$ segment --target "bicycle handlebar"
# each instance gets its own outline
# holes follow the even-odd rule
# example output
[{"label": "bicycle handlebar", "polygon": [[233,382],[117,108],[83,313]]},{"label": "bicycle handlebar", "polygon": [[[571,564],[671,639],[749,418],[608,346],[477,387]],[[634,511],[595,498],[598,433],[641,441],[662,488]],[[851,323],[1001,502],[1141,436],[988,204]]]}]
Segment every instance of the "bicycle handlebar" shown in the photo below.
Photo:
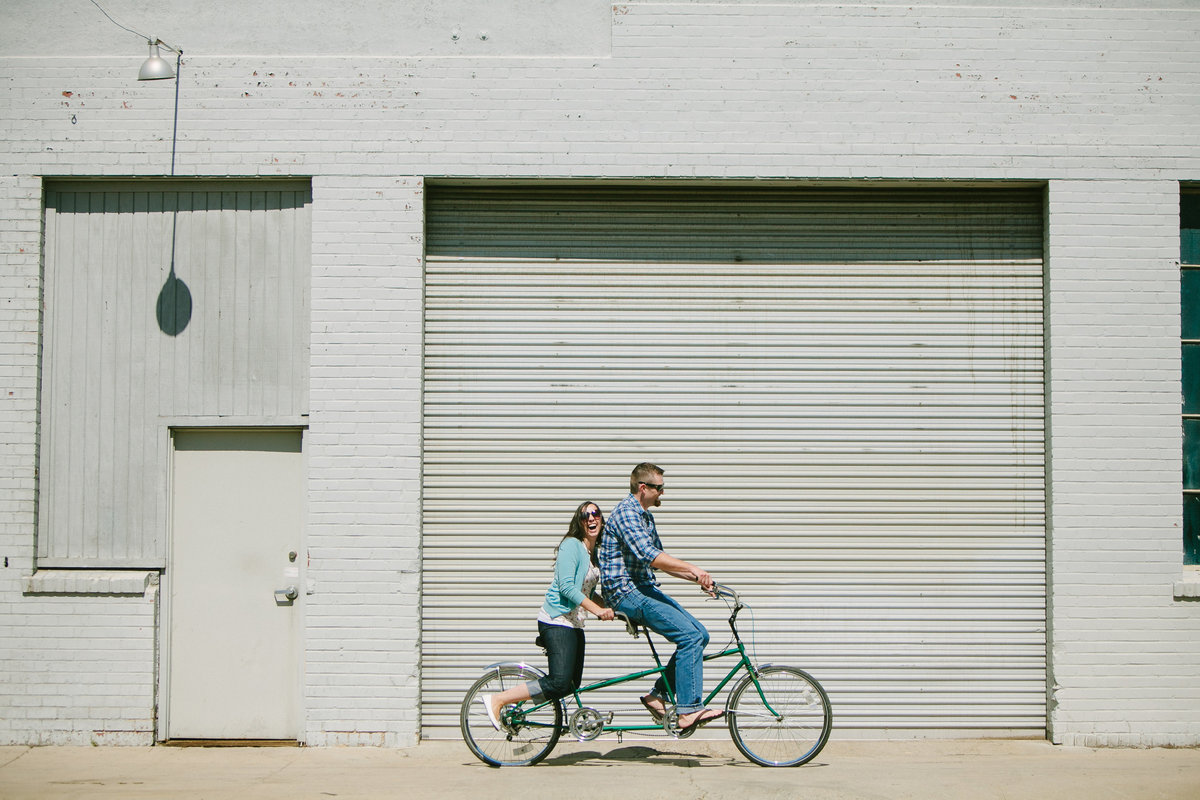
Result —
[{"label": "bicycle handlebar", "polygon": [[741,605],[740,601],[740,597],[737,592],[730,587],[726,585],[714,582],[713,587],[713,596],[719,596],[728,597],[734,600],[735,605]]}]

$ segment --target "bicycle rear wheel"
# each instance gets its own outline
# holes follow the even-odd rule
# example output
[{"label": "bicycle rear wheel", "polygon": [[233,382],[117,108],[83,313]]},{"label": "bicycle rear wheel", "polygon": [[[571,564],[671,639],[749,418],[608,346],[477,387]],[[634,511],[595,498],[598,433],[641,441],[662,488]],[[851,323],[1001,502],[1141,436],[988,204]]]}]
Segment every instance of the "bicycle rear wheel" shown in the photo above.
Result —
[{"label": "bicycle rear wheel", "polygon": [[476,681],[466,693],[460,711],[460,727],[464,740],[471,751],[482,761],[491,766],[517,766],[534,764],[542,759],[553,749],[560,735],[563,717],[561,704],[557,701],[548,702],[533,710],[538,704],[529,701],[502,709],[503,728],[497,732],[491,724],[480,696],[495,694],[539,677],[535,672],[514,665],[493,668]]},{"label": "bicycle rear wheel", "polygon": [[767,666],[757,672],[761,695],[751,675],[746,676],[732,689],[728,703],[730,735],[739,751],[753,762],[765,766],[798,766],[808,762],[818,754],[827,742],[832,726],[832,713],[827,694],[816,680],[800,669],[784,666]]}]

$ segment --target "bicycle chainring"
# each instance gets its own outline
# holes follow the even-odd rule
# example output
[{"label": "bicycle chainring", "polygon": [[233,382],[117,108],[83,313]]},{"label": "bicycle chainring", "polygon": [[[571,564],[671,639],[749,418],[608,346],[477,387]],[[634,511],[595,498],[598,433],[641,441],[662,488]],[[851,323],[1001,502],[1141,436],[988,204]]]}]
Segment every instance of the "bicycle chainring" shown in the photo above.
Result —
[{"label": "bicycle chainring", "polygon": [[572,713],[569,724],[569,730],[572,736],[576,737],[581,742],[590,741],[596,738],[603,732],[605,723],[601,713],[592,708],[584,707]]},{"label": "bicycle chainring", "polygon": [[692,736],[700,726],[694,725],[686,730],[681,732],[679,728],[679,714],[672,705],[664,716],[663,721],[663,727],[667,734],[678,739],[683,739]]}]

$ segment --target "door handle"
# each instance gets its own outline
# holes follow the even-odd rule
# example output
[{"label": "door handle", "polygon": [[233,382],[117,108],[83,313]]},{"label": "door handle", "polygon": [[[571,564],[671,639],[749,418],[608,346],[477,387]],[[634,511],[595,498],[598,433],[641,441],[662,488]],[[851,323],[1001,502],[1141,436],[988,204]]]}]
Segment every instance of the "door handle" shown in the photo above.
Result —
[{"label": "door handle", "polygon": [[299,593],[297,587],[293,585],[285,588],[276,589],[274,592],[276,603],[281,605],[290,603],[297,599]]}]

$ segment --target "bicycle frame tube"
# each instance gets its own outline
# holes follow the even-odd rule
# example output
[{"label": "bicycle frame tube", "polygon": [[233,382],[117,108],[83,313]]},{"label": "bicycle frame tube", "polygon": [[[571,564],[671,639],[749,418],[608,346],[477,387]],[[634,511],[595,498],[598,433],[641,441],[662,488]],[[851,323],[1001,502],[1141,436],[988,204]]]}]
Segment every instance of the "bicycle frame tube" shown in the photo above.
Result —
[{"label": "bicycle frame tube", "polygon": [[740,655],[739,660],[709,694],[705,698],[703,702],[707,706],[722,690],[739,671],[744,668],[753,676],[754,671],[742,645],[739,640],[737,647],[730,648],[720,653],[709,656],[705,656],[704,660],[706,661],[736,654]]},{"label": "bicycle frame tube", "polygon": [[[743,668],[751,675],[761,698],[762,691],[758,683],[752,664],[745,652],[744,645],[738,640],[737,645],[721,652],[705,655],[703,659],[706,662],[738,654],[739,659],[705,698],[703,704],[708,705],[729,683]],[[575,708],[583,708],[582,695],[595,690],[661,674],[667,669],[661,664],[655,668],[640,671],[601,681],[582,687],[574,692]],[[628,732],[651,730],[661,730],[662,724],[644,724],[640,725],[605,725],[605,731]],[[532,713],[555,701],[546,701],[529,707],[526,713]],[[525,722],[532,727],[551,727],[545,723]],[[775,713],[768,704],[767,709]]]}]

